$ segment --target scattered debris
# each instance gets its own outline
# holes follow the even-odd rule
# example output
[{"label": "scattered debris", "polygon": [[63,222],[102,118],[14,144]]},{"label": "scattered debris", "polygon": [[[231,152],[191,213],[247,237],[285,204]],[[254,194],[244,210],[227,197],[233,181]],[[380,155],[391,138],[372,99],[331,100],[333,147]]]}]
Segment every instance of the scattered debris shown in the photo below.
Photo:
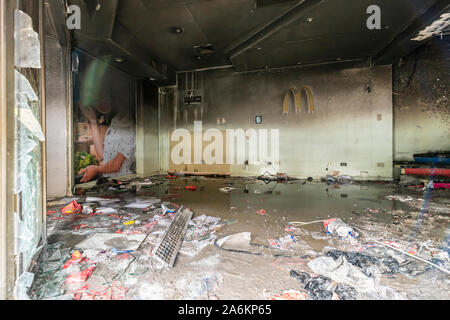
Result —
[{"label": "scattered debris", "polygon": [[146,234],[127,234],[105,233],[97,233],[85,240],[75,245],[76,248],[81,249],[112,250],[111,249],[115,248],[119,250],[135,250],[139,247],[146,237]]},{"label": "scattered debris", "polygon": [[187,230],[189,221],[192,217],[193,213],[189,209],[185,209],[181,207],[169,226],[162,238],[161,242],[156,246],[153,252],[154,256],[160,261],[169,267],[173,267],[176,258],[181,246],[183,242],[183,239]]},{"label": "scattered debris", "polygon": [[283,250],[292,250],[292,245],[297,242],[297,240],[294,236],[290,235],[287,235],[287,236],[277,239],[270,239],[269,242],[270,245],[275,248]]},{"label": "scattered debris", "polygon": [[230,187],[225,187],[218,189],[223,192],[228,192],[226,193],[230,192],[236,188]]},{"label": "scattered debris", "polygon": [[306,292],[301,292],[296,290],[290,289],[292,290],[286,290],[282,292],[284,293],[279,294],[266,292],[264,288],[263,295],[265,300],[306,300],[307,296]]},{"label": "scattered debris", "polygon": [[255,212],[259,215],[266,215],[267,213],[268,212],[264,209],[260,209]]},{"label": "scattered debris", "polygon": [[81,205],[79,205],[75,200],[73,201],[60,210],[63,214],[69,215],[70,214],[78,214],[82,213],[83,210]]},{"label": "scattered debris", "polygon": [[331,218],[333,219],[324,220],[323,225],[325,229],[328,234],[334,234],[342,238],[354,238],[358,237],[358,233],[354,231],[351,227],[344,223],[341,219],[337,218]]},{"label": "scattered debris", "polygon": [[[155,251],[162,242],[171,225],[176,223],[176,214],[184,207],[171,202],[180,197],[179,191],[185,188],[185,178],[156,178],[145,180],[125,180],[108,182],[83,191],[86,196],[49,202],[48,218],[49,238],[61,242],[49,242],[43,259],[33,280],[15,290],[22,299],[85,300],[134,299],[219,299],[219,287],[225,285],[222,271],[236,263],[236,267],[251,265],[271,254],[276,259],[267,266],[261,266],[262,271],[281,272],[297,279],[301,287],[286,290],[282,287],[271,288],[271,292],[263,291],[263,298],[270,300],[338,299],[343,300],[366,299],[397,299],[422,297],[427,288],[416,291],[400,292],[394,282],[417,281],[416,286],[445,286],[445,274],[437,269],[449,270],[450,264],[447,237],[441,232],[440,242],[429,236],[415,236],[415,228],[420,227],[423,219],[430,219],[429,228],[447,224],[449,219],[408,210],[411,205],[423,204],[424,200],[412,195],[415,190],[386,197],[387,192],[376,198],[366,197],[347,197],[355,199],[347,213],[333,208],[334,216],[319,215],[312,219],[323,219],[307,222],[285,222],[291,212],[283,212],[285,208],[267,208],[274,213],[267,217],[267,210],[260,209],[263,194],[269,197],[282,194],[273,188],[313,188],[316,184],[302,186],[303,181],[282,183],[247,180],[243,183],[225,181],[227,187],[220,188],[214,183],[210,194],[234,200],[225,204],[225,216],[209,216],[210,206],[188,221],[184,235],[182,231],[179,260],[172,271],[159,269]],[[250,229],[256,233],[262,224],[264,232],[255,234],[255,243],[251,243],[251,232],[238,232],[247,229],[248,223],[256,225]],[[235,190],[251,190],[241,202],[241,192],[234,194],[237,200],[225,194]],[[262,290],[265,284],[259,273],[254,272],[256,284]],[[237,273],[237,277],[254,277],[244,268]],[[209,186],[206,178],[199,191],[207,191]],[[368,201],[377,203],[377,209],[369,209]],[[270,226],[282,222],[283,229],[274,229]],[[353,206],[360,206],[358,215],[352,214]],[[173,272],[177,275],[173,284],[168,274]],[[285,235],[269,236],[284,229]],[[266,218],[259,218],[252,215],[255,211]],[[388,200],[400,201],[395,207]],[[385,280],[396,278],[392,285]],[[431,293],[426,291],[427,297],[438,296]],[[249,292],[242,297],[253,298]],[[222,251],[237,252],[232,255]],[[220,289],[220,295],[228,292]],[[296,212],[298,208],[287,207]],[[248,187],[255,181],[257,185]]]}]

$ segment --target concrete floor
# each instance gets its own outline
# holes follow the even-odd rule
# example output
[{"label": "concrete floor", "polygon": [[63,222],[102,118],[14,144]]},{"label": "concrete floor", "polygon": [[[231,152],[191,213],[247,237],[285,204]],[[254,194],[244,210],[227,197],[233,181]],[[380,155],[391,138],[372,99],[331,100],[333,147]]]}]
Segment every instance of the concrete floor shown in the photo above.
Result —
[{"label": "concrete floor", "polygon": [[[251,232],[251,242],[266,248],[252,246],[252,251],[262,255],[224,251],[211,243],[194,256],[179,253],[173,269],[157,269],[150,253],[156,243],[152,240],[154,212],[144,213],[136,208],[123,211],[123,217],[106,215],[57,217],[58,213],[48,214],[49,256],[42,262],[30,294],[32,299],[162,299],[237,299],[256,300],[291,289],[304,293],[308,292],[297,280],[290,276],[290,270],[303,271],[313,274],[307,263],[333,248],[345,251],[368,252],[374,248],[375,242],[360,233],[358,239],[348,241],[325,234],[322,223],[287,229],[288,222],[322,220],[336,217],[379,240],[391,241],[401,249],[431,261],[437,253],[443,260],[432,260],[448,270],[449,231],[448,227],[450,208],[448,191],[424,191],[401,188],[395,183],[355,183],[347,185],[328,185],[322,182],[293,181],[286,183],[266,182],[244,178],[182,178],[168,180],[163,177],[151,177],[154,186],[144,188],[136,193],[107,191],[94,196],[122,199],[118,206],[136,199],[156,198],[189,208],[194,212],[194,218],[203,215],[221,218],[221,226],[210,230],[205,237],[221,237],[241,232]],[[97,262],[92,275],[75,289],[64,282],[69,274],[87,268],[90,264],[78,263],[75,268],[61,269],[79,242],[98,232],[114,232],[119,228],[128,233],[142,232],[149,234],[137,250],[130,253],[114,254],[104,250],[90,255]],[[396,252],[398,260],[410,260],[417,265],[418,275],[384,274],[376,276],[380,286],[387,286],[406,299],[450,299],[450,278],[444,272]],[[290,250],[269,249],[269,240],[293,234],[297,240]],[[357,299],[380,299],[376,295],[358,292]],[[123,220],[139,220],[140,224],[123,228]],[[227,186],[236,188],[228,193],[218,190]],[[188,185],[196,185],[195,192],[184,189]],[[403,196],[398,200],[388,199],[390,195]],[[89,290],[79,288],[87,283]],[[391,250],[376,245],[378,250]],[[84,223],[86,228],[74,229]],[[57,251],[57,258],[49,257]],[[386,300],[392,296],[382,296]]]}]

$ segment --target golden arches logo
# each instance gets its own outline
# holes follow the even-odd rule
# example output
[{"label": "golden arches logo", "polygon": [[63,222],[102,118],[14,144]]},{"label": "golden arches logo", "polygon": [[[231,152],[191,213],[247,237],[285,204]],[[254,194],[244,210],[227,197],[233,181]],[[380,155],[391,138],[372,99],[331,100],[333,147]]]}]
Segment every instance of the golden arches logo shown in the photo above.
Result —
[{"label": "golden arches logo", "polygon": [[314,103],[312,92],[310,88],[306,86],[303,86],[299,92],[296,87],[289,88],[285,94],[284,98],[283,107],[283,115],[287,115],[289,112],[289,105],[290,97],[292,96],[295,102],[295,113],[299,113],[301,111],[302,105],[302,96],[303,92],[306,92],[308,103],[308,109],[309,113],[313,113],[315,108]]}]

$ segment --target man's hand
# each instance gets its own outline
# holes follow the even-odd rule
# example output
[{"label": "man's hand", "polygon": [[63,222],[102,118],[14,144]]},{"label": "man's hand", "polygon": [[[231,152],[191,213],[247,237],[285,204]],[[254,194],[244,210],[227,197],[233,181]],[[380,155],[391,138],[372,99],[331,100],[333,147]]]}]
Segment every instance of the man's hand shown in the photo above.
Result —
[{"label": "man's hand", "polygon": [[100,166],[90,166],[86,168],[79,171],[79,175],[84,174],[83,178],[79,181],[82,183],[85,183],[90,181],[99,175],[104,174],[116,173],[120,170],[126,158],[124,155],[118,152],[115,158],[107,163]]},{"label": "man's hand", "polygon": [[80,182],[83,183],[84,183],[88,182],[92,180],[99,174],[99,170],[97,166],[90,166],[86,168],[81,170],[80,169],[79,175],[84,174],[84,175]]}]

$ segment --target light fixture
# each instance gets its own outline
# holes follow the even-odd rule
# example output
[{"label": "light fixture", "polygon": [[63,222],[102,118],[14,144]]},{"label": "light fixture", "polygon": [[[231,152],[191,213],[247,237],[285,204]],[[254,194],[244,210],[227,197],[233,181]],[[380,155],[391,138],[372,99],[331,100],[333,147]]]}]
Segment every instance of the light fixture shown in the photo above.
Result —
[{"label": "light fixture", "polygon": [[176,26],[177,27],[173,27],[173,32],[176,34],[180,34],[184,33],[184,29],[182,27]]},{"label": "light fixture", "polygon": [[114,60],[119,63],[122,63],[124,60],[124,58],[120,57],[115,57]]},{"label": "light fixture", "polygon": [[311,23],[314,19],[314,17],[309,17],[309,18],[305,20],[309,23]]}]

